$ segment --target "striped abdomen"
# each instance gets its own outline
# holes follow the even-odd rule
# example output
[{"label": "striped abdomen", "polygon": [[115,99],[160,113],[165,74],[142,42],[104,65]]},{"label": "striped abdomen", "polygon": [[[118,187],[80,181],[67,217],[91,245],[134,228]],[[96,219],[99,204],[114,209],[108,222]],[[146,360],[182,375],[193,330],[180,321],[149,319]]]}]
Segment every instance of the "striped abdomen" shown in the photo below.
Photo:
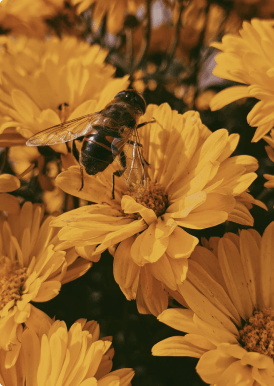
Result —
[{"label": "striped abdomen", "polygon": [[105,170],[109,164],[113,162],[113,159],[111,147],[111,143],[114,137],[110,137],[106,135],[102,128],[98,128],[98,133],[85,136],[82,145],[80,157],[79,161],[81,165],[85,168],[86,173],[90,175],[94,175]]}]

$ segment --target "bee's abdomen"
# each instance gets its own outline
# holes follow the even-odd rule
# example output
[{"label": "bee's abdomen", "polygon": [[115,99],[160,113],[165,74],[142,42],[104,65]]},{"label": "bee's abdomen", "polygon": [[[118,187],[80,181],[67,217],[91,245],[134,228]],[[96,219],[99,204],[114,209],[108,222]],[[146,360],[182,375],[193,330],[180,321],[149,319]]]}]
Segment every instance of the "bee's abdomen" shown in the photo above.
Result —
[{"label": "bee's abdomen", "polygon": [[113,158],[110,143],[108,142],[99,135],[85,137],[83,141],[81,152],[80,162],[84,167],[86,172],[90,175],[94,175],[105,170],[108,165],[113,162]]}]

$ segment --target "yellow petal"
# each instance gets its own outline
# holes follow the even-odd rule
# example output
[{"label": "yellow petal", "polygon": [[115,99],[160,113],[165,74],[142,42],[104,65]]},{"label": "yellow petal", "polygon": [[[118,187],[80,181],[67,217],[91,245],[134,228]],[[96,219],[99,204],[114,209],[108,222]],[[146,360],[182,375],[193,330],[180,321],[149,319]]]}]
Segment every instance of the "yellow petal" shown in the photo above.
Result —
[{"label": "yellow petal", "polygon": [[22,349],[25,357],[28,358],[24,366],[24,371],[26,378],[27,383],[35,385],[37,381],[37,371],[39,363],[40,357],[40,344],[39,340],[37,336],[33,330],[27,329],[23,334],[22,345]]},{"label": "yellow petal", "polygon": [[237,200],[234,208],[231,213],[229,213],[227,220],[228,218],[228,220],[242,225],[253,226],[254,222],[254,220],[252,216],[249,211],[244,204],[238,201]]},{"label": "yellow petal", "polygon": [[[218,310],[222,311],[224,315],[228,316],[236,325],[241,326],[241,319],[239,314],[230,299],[226,292],[219,283],[218,283],[208,275],[206,271],[197,263],[191,259],[189,261],[189,266],[187,278],[206,298],[210,300],[212,304],[218,308]],[[214,296],[211,295],[214,294]]]},{"label": "yellow petal", "polygon": [[130,252],[131,256],[133,260],[137,265],[142,267],[143,266],[148,263],[149,263],[149,261],[143,258],[141,254],[140,249],[144,239],[145,235],[145,234],[143,231],[141,234],[137,236],[136,240],[133,243]]},{"label": "yellow petal", "polygon": [[191,284],[187,279],[179,287],[179,291],[185,299],[189,306],[201,319],[207,323],[211,324],[212,326],[216,326],[220,328],[224,328],[236,336],[238,335],[238,331],[235,325],[227,315],[226,315],[220,310],[211,302],[211,298],[208,298],[198,291],[195,286]]},{"label": "yellow petal", "polygon": [[158,217],[155,230],[155,238],[157,239],[162,237],[166,237],[170,235],[174,230],[177,226],[176,222],[171,218],[165,214],[165,215]]},{"label": "yellow petal", "polygon": [[164,311],[159,315],[157,319],[161,322],[177,330],[184,332],[197,334],[198,330],[193,321],[193,316],[194,314],[192,310],[188,309],[179,309],[174,308],[176,309],[169,309]]},{"label": "yellow petal", "polygon": [[188,270],[188,259],[186,258],[178,258],[180,259],[169,258],[169,256],[168,255],[169,261],[169,262],[173,271],[177,285],[181,284],[186,278],[186,277]]},{"label": "yellow petal", "polygon": [[[168,338],[160,342],[153,346],[152,351],[152,355],[157,356],[187,356],[196,358],[200,358],[208,349],[212,347],[206,339],[201,337],[200,335],[189,334],[185,336],[176,336]],[[208,346],[205,348],[202,346]]]},{"label": "yellow petal", "polygon": [[166,255],[165,254],[156,262],[151,264],[150,267],[150,271],[155,278],[166,285],[167,287],[173,289],[171,290],[176,290],[177,287],[175,277],[168,259]]},{"label": "yellow petal", "polygon": [[188,228],[193,229],[203,229],[211,227],[222,223],[226,221],[228,217],[227,213],[223,211],[211,210],[207,210],[209,211],[202,211],[204,212],[190,214],[187,218],[183,220],[178,219],[180,220],[175,219],[178,225]]},{"label": "yellow petal", "polygon": [[48,281],[41,284],[41,285],[38,293],[33,300],[34,301],[39,302],[43,302],[48,301],[57,296],[60,291],[61,287],[61,283],[58,281]]},{"label": "yellow petal", "polygon": [[131,256],[131,248],[134,241],[137,238],[133,236],[120,243],[115,253],[113,267],[113,271],[114,277],[117,283],[121,286],[125,288],[131,287],[135,280],[139,275],[140,269],[138,265],[134,261]]},{"label": "yellow petal", "polygon": [[260,304],[264,307],[273,307],[274,302],[273,299],[274,287],[273,280],[271,280],[271,274],[273,267],[273,256],[274,250],[273,246],[274,240],[274,222],[271,222],[265,230],[262,237],[260,256],[260,268],[258,272],[260,284],[259,288],[260,294]]},{"label": "yellow petal", "polygon": [[12,96],[13,103],[18,112],[27,122],[34,118],[39,116],[40,114],[40,110],[36,104],[23,92],[19,90],[14,89],[11,94]]},{"label": "yellow petal", "polygon": [[255,132],[255,133],[252,139],[252,142],[257,142],[266,134],[272,129],[273,125],[273,121],[271,121],[263,125],[259,125]]},{"label": "yellow petal", "polygon": [[97,102],[94,100],[88,100],[78,106],[68,118],[67,120],[71,120],[85,115],[93,113],[95,110],[95,109]]},{"label": "yellow petal", "polygon": [[134,213],[140,213],[140,214],[146,223],[146,224],[150,225],[151,224],[155,221],[157,221],[157,217],[155,213],[152,209],[149,209],[138,203],[131,197],[127,195],[123,195],[121,203],[121,207],[124,212],[129,214]]},{"label": "yellow petal", "polygon": [[242,98],[249,97],[248,88],[247,86],[234,86],[228,88],[221,91],[216,95],[214,96],[210,102],[210,107],[212,111],[215,111],[222,108],[227,105],[237,100]]},{"label": "yellow petal", "polygon": [[184,218],[188,216],[191,211],[200,206],[205,202],[207,197],[207,193],[204,191],[199,191],[195,193],[194,193],[189,196],[183,198],[183,199],[176,201],[172,204],[170,205],[166,211],[171,217],[175,218]]},{"label": "yellow petal", "polygon": [[168,297],[167,293],[163,288],[160,282],[153,277],[147,265],[141,268],[139,284],[137,295],[137,307],[139,312],[141,311],[139,308],[139,297],[141,291],[143,301],[145,305],[151,314],[157,316],[167,308],[168,304]]},{"label": "yellow petal", "polygon": [[169,242],[169,238],[168,237],[164,237],[156,239],[155,236],[156,223],[154,221],[149,227],[149,228],[144,231],[144,237],[140,247],[140,252],[143,258],[147,260],[152,263],[157,261],[157,260],[161,258],[165,252]]},{"label": "yellow petal", "polygon": [[195,237],[191,235],[179,227],[176,227],[176,228],[173,232],[169,237],[169,243],[166,252],[171,258],[188,258],[193,251],[195,247],[198,243],[199,242],[198,238]]},{"label": "yellow petal", "polygon": [[219,241],[218,248],[218,253],[220,265],[225,282],[227,287],[228,293],[241,317],[246,320],[252,315],[254,308],[248,290],[248,283],[246,279],[243,267],[241,263],[241,259],[239,251],[235,245],[229,240],[224,238]]},{"label": "yellow petal", "polygon": [[20,188],[20,182],[17,177],[7,174],[3,174],[1,175],[0,176],[0,193],[5,192],[10,192]]},{"label": "yellow petal", "polygon": [[1,193],[3,194],[0,194],[0,210],[12,214],[19,214],[20,212],[20,204],[18,198],[15,197],[11,195],[5,193]]}]

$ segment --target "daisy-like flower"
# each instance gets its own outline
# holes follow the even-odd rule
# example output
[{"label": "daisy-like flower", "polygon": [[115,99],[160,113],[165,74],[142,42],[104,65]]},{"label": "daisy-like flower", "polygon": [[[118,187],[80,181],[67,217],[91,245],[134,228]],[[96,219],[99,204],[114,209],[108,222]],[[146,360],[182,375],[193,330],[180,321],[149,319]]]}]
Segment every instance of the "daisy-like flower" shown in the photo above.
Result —
[{"label": "daisy-like flower", "polygon": [[144,6],[147,2],[144,0],[70,0],[74,5],[78,4],[77,11],[78,14],[82,13],[92,5],[94,4],[93,17],[93,27],[94,31],[97,31],[102,22],[105,15],[107,15],[107,22],[106,26],[109,33],[116,35],[122,28],[124,24],[126,13],[134,14],[140,6]]},{"label": "daisy-like flower", "polygon": [[110,347],[112,342],[107,338],[99,339],[99,326],[97,322],[93,321],[88,322],[84,319],[80,319],[71,326],[68,332],[66,324],[62,321],[56,321],[52,324],[44,322],[38,331],[31,328],[25,329],[22,335],[22,345],[20,354],[16,365],[8,369],[4,367],[3,363],[2,350],[0,350],[0,381],[3,386],[9,386],[13,385],[24,386],[45,386],[46,384],[64,386],[128,386],[134,375],[134,370],[125,368],[111,372],[112,364],[112,358],[114,354],[114,350]]},{"label": "daisy-like flower", "polygon": [[68,240],[78,247],[97,247],[93,254],[100,253],[109,248],[114,256],[114,277],[128,300],[137,298],[138,312],[157,315],[167,307],[168,297],[165,287],[175,290],[184,279],[187,271],[188,258],[198,242],[197,238],[191,235],[191,229],[202,229],[214,226],[230,219],[242,224],[252,224],[253,220],[245,204],[254,200],[249,194],[244,192],[256,177],[257,160],[249,156],[229,157],[238,144],[239,136],[234,134],[229,136],[227,130],[221,129],[213,133],[203,125],[197,112],[191,111],[181,115],[171,109],[166,103],[160,106],[149,105],[141,121],[148,122],[154,117],[157,122],[145,126],[139,130],[140,142],[143,146],[144,156],[149,165],[147,169],[148,178],[147,189],[144,195],[137,199],[129,193],[122,178],[115,178],[115,199],[112,198],[112,175],[115,170],[113,163],[105,171],[94,176],[84,176],[84,187],[80,192],[81,178],[78,167],[73,167],[58,176],[56,182],[59,187],[68,193],[99,204],[84,207],[65,213],[53,220],[52,225],[62,227],[59,233],[60,240]]},{"label": "daisy-like flower", "polygon": [[159,320],[180,331],[187,332],[185,336],[172,337],[156,344],[152,350],[153,355],[164,356],[188,356],[200,358],[196,368],[199,375],[205,382],[215,386],[245,385],[256,386],[270,386],[274,384],[274,329],[273,267],[274,257],[274,221],[266,229],[262,237],[253,229],[240,231],[240,236],[229,233],[219,240],[215,238],[211,246],[216,255],[206,248],[197,246],[189,262],[189,268],[186,280],[178,287],[190,309],[170,309],[165,311],[159,316]]},{"label": "daisy-like flower", "polygon": [[56,16],[58,12],[63,8],[64,0],[36,0],[35,3],[29,0],[19,1],[21,0],[2,0],[0,4],[0,31],[7,33],[7,32],[11,32],[15,35],[19,34],[23,35],[44,37],[48,29],[45,21]]},{"label": "daisy-like flower", "polygon": [[[8,142],[13,135],[16,139],[19,134],[24,141],[37,132],[60,123],[65,120],[69,120],[100,110],[120,91],[127,88],[128,82],[128,77],[114,79],[115,67],[103,63],[108,52],[96,45],[91,47],[87,42],[79,41],[73,37],[66,37],[61,40],[57,38],[52,38],[46,41],[31,39],[18,39],[19,49],[14,48],[14,44],[10,44],[6,56],[2,57],[2,70],[0,89],[0,141]],[[14,65],[10,67],[10,52],[12,46],[15,52]],[[67,149],[64,143],[55,147],[55,149],[66,154]],[[21,145],[21,141],[12,141],[9,145]]]},{"label": "daisy-like flower", "polygon": [[274,86],[274,36],[273,21],[266,21],[254,19],[250,23],[245,21],[242,28],[239,32],[241,36],[227,35],[223,36],[222,43],[214,43],[213,46],[224,52],[217,55],[216,59],[217,65],[213,71],[216,76],[244,84],[231,87],[224,90],[217,94],[211,101],[210,106],[213,111],[217,110],[232,102],[245,97],[253,97],[259,100],[247,116],[248,123],[253,127],[258,127],[252,140],[255,143],[264,135],[270,131],[274,124],[274,94],[273,90]]},{"label": "daisy-like flower", "polygon": [[0,339],[0,348],[7,350],[6,365],[14,363],[20,347],[20,338],[22,331],[22,323],[28,324],[32,319],[36,318],[40,311],[29,302],[45,302],[57,296],[62,284],[73,280],[84,274],[93,263],[78,257],[78,253],[67,243],[62,243],[58,238],[57,234],[58,230],[50,228],[51,216],[43,217],[43,207],[26,202],[18,214],[1,214],[0,221]]},{"label": "daisy-like flower", "polygon": [[12,175],[8,174],[1,174],[0,177],[0,211],[6,211],[10,213],[16,214],[19,213],[20,209],[19,200],[15,197],[9,194],[7,194],[7,192],[11,192],[20,188],[20,182],[18,178]]}]

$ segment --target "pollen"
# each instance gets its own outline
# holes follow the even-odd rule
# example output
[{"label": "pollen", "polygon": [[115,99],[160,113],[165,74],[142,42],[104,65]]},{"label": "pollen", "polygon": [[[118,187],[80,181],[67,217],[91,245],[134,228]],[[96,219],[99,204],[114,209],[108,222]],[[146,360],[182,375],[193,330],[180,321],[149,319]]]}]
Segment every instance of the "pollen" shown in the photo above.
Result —
[{"label": "pollen", "polygon": [[19,268],[18,262],[13,262],[9,259],[1,256],[0,261],[0,312],[10,301],[14,300],[15,302],[21,298],[22,290],[23,285],[27,277],[26,270],[28,268]]},{"label": "pollen", "polygon": [[274,359],[274,310],[265,308],[260,311],[256,310],[246,323],[242,330],[239,331],[240,337],[240,342],[244,348],[248,351],[257,352],[264,355],[268,356]]},{"label": "pollen", "polygon": [[160,184],[154,183],[149,182],[148,185],[147,189],[144,195],[139,198],[136,198],[136,201],[144,206],[149,209],[152,209],[158,217],[165,213],[166,209],[168,205],[168,198]]}]

